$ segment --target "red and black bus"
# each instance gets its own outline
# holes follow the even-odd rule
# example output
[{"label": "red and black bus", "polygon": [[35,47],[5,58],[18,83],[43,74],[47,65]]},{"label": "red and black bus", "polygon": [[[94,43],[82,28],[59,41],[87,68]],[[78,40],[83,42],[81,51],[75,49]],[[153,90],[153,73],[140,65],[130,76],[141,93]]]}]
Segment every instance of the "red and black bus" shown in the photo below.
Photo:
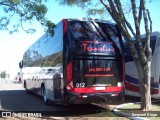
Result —
[{"label": "red and black bus", "polygon": [[30,47],[28,49],[24,54],[23,59],[19,67],[22,68],[23,82],[24,87],[27,91],[31,91],[42,96],[43,96],[44,102],[48,103],[49,100],[60,103],[70,104],[93,103],[108,102],[112,101],[123,100],[124,92],[124,79],[125,74],[124,67],[124,60],[122,39],[121,34],[116,24],[106,21],[102,20],[82,19],[62,19],[56,26],[54,30],[54,36],[52,37],[47,33],[46,33]]}]

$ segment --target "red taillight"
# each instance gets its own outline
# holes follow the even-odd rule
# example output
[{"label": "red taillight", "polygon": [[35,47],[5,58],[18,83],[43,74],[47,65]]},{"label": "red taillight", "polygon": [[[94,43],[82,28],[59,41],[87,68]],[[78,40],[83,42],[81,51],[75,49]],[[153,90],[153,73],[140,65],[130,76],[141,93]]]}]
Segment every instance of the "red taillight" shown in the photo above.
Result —
[{"label": "red taillight", "polygon": [[83,99],[89,97],[86,95],[82,95],[78,96],[79,99]]},{"label": "red taillight", "polygon": [[67,24],[67,20],[63,19],[62,21],[63,27],[63,37],[66,33],[68,28]]},{"label": "red taillight", "polygon": [[70,62],[67,66],[66,77],[67,75],[66,79],[67,77],[67,90],[72,91],[73,89],[72,75],[72,62]]},{"label": "red taillight", "polygon": [[119,95],[117,94],[111,94],[111,96],[115,96],[115,97]]},{"label": "red taillight", "polygon": [[73,87],[72,86],[68,84],[66,88],[67,88],[68,91],[72,92],[73,91]]},{"label": "red taillight", "polygon": [[67,66],[67,83],[69,84],[72,80],[72,62],[70,62]]}]

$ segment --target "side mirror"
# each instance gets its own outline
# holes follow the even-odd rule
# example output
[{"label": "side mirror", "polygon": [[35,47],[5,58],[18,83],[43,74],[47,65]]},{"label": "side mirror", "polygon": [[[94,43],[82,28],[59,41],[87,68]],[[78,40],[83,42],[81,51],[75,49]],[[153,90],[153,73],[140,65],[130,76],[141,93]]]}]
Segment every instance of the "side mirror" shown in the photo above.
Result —
[{"label": "side mirror", "polygon": [[19,68],[22,69],[23,67],[23,61],[20,61],[19,64]]}]

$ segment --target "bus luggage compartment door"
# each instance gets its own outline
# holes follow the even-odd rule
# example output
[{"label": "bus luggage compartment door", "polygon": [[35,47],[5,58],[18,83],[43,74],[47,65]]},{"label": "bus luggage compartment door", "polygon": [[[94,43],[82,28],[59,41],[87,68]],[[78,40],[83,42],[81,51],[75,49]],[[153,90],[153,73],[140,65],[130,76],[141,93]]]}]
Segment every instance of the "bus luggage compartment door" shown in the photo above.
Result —
[{"label": "bus luggage compartment door", "polygon": [[121,70],[121,66],[120,62],[119,62],[115,60],[98,60],[92,59],[94,60],[74,60],[73,65],[73,86],[76,88],[82,87],[97,86],[117,86],[117,83],[122,81],[122,74],[123,70]]},{"label": "bus luggage compartment door", "polygon": [[62,84],[61,86],[62,82],[61,79],[62,81],[61,74],[55,74],[53,77],[54,93],[54,99],[57,100],[61,100],[62,98]]}]

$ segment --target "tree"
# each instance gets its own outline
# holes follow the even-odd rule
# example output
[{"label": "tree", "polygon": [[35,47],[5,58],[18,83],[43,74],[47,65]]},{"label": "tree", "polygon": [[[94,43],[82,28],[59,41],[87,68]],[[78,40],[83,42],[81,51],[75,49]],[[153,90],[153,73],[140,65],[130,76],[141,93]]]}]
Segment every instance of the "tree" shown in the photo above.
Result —
[{"label": "tree", "polygon": [[1,75],[0,73],[2,79],[3,77],[5,80],[6,76],[6,71],[1,71]]},{"label": "tree", "polygon": [[[54,33],[53,29],[55,26],[55,24],[51,22],[51,21],[46,18],[45,17],[45,16],[47,12],[47,8],[45,4],[42,4],[48,1],[46,0],[1,0],[0,3],[0,10],[2,11],[0,17],[0,30],[7,30],[11,33],[16,32],[18,31],[20,27],[25,31],[28,33],[32,33],[36,31],[36,29],[34,28],[26,28],[24,27],[26,22],[29,24],[36,20],[37,22],[38,20],[43,27],[44,27],[45,31],[47,31],[51,33],[52,36]],[[12,28],[10,27],[11,25],[12,23]],[[11,22],[14,21],[14,23]]]},{"label": "tree", "polygon": [[[146,1],[144,0],[137,1],[135,0],[130,0],[128,4],[131,6],[127,6],[128,10],[124,9],[122,4],[124,4],[119,0],[102,0],[98,1],[86,0],[59,0],[60,4],[72,6],[72,5],[76,5],[83,8],[84,9],[86,9],[88,14],[91,15],[102,14],[104,15],[109,13],[111,17],[117,24],[121,32],[129,47],[137,69],[139,77],[140,83],[141,103],[141,108],[143,111],[147,111],[151,109],[151,105],[150,84],[150,75],[151,77],[150,69],[152,57],[152,51],[150,47],[150,35],[152,31],[152,23],[149,12],[146,8]],[[140,31],[141,26],[140,25],[144,22],[144,26],[146,35],[146,40],[145,44],[142,44],[141,37],[141,29]],[[128,12],[131,12],[133,18],[134,24],[132,27],[130,22],[126,19],[126,14],[124,14]],[[138,51],[136,48],[131,36],[134,36],[138,45]]]}]

